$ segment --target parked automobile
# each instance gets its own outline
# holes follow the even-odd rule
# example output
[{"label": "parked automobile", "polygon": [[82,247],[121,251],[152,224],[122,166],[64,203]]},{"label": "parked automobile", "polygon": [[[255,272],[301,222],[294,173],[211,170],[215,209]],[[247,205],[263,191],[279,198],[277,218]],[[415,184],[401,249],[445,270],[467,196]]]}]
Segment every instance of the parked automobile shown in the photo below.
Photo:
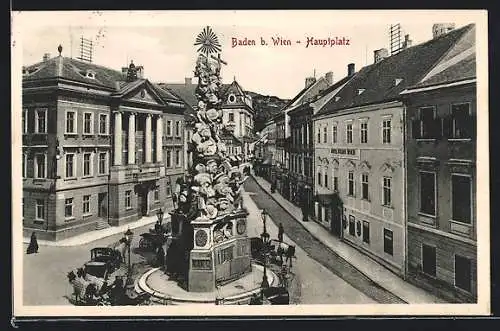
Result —
[{"label": "parked automobile", "polygon": [[87,274],[100,278],[105,278],[114,272],[119,269],[122,262],[122,257],[121,253],[117,250],[113,248],[107,247],[99,247],[91,249],[91,258],[89,262],[85,263],[84,267]]}]

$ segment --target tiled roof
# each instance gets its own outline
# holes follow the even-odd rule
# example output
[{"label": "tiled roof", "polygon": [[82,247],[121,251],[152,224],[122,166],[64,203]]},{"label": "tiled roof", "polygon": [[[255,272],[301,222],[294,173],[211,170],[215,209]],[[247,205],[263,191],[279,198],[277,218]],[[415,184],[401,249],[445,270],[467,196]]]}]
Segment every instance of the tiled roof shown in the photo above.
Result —
[{"label": "tiled roof", "polygon": [[[450,32],[440,37],[421,44],[408,48],[377,63],[362,68],[339,92],[336,96],[341,98],[336,101],[334,97],[320,110],[321,114],[327,114],[338,110],[375,103],[383,102],[397,99],[401,91],[417,83],[439,61],[443,58],[451,48],[473,25],[469,25],[464,27]],[[395,84],[396,80],[400,80],[398,84]]]},{"label": "tiled roof", "polygon": [[[35,70],[34,72],[28,75],[23,75],[23,81],[29,81],[53,78],[62,78],[85,83],[101,87],[112,89],[116,89],[115,82],[118,81],[123,81],[124,77],[121,71],[67,57],[58,56],[26,67],[24,69],[28,71]],[[86,74],[88,70],[95,72],[95,78],[87,78]]]},{"label": "tiled roof", "polygon": [[339,91],[348,81],[354,77],[352,74],[351,76],[347,76],[345,77],[333,84],[324,91],[319,95],[318,96],[318,100],[313,103],[314,110],[315,109],[319,109],[319,111],[314,115],[322,115],[321,111],[327,108],[322,107],[326,104],[333,98],[337,95]]},{"label": "tiled roof", "polygon": [[[113,95],[124,95],[132,91],[139,86],[148,82],[146,79],[137,79],[131,82],[127,82],[125,77],[121,71],[67,57],[58,56],[26,67],[25,66],[24,71],[32,73],[23,76],[23,81],[27,82],[53,78],[60,78],[89,84],[99,88],[110,89]],[[160,97],[166,101],[175,101],[180,102],[182,100],[174,94],[159,88],[159,86],[154,84],[148,83],[158,93]],[[90,78],[86,77],[87,71],[91,71],[95,74],[94,78]],[[117,82],[120,89],[116,91],[117,85]]]},{"label": "tiled roof", "polygon": [[433,76],[426,80],[421,82],[414,86],[417,88],[449,83],[467,79],[471,79],[476,77],[476,59],[475,54],[468,56],[465,60],[460,62],[449,67],[443,71]]},{"label": "tiled roof", "polygon": [[178,96],[193,108],[197,107],[198,101],[195,95],[195,91],[198,84],[187,84],[183,83],[175,84],[166,83],[161,83],[158,85],[164,89],[169,90],[174,93]]}]

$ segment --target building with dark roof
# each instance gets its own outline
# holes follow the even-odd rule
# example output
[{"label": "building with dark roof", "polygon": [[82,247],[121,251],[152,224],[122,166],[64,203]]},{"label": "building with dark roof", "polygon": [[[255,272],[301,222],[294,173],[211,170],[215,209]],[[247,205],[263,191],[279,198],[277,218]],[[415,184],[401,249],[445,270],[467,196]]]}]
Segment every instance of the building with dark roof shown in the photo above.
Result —
[{"label": "building with dark roof", "polygon": [[[252,105],[252,99],[250,95],[244,91],[238,82],[235,80],[230,84],[223,84],[220,91],[220,96],[223,101],[222,107],[223,113],[223,124],[231,130],[235,138],[228,139],[229,132],[226,133],[225,141],[229,142],[228,151],[232,151],[234,155],[238,155],[245,159],[251,155],[249,148],[250,145],[256,138],[253,131],[254,125],[254,111]],[[196,111],[198,107],[198,101],[195,95],[196,93],[197,84],[192,82],[192,78],[185,78],[185,83],[160,83],[159,86],[163,89],[177,96],[189,105],[186,114],[186,121],[189,123],[192,118],[196,115]],[[188,126],[189,131],[186,132],[187,138],[188,142],[192,133],[192,128]],[[191,157],[187,154],[187,158]]]},{"label": "building with dark roof", "polygon": [[401,94],[406,104],[406,158],[407,162],[406,171],[406,197],[407,205],[408,279],[432,292],[439,294],[451,302],[477,302],[477,224],[480,220],[481,215],[477,214],[476,181],[476,143],[476,114],[478,110],[476,100],[476,85],[475,26],[468,26],[462,30],[461,37],[430,71],[416,83],[406,88]]},{"label": "building with dark roof", "polygon": [[441,60],[449,54],[468,31],[469,26],[442,35],[424,43],[404,49],[391,57],[377,49],[375,53],[375,63],[362,68],[327,102],[318,111],[314,118],[315,149],[314,164],[314,176],[315,188],[319,196],[330,194],[332,198],[315,200],[315,219],[338,235],[344,240],[401,276],[406,275],[407,259],[405,176],[405,105],[400,93],[419,82],[431,72]]},{"label": "building with dark roof", "polygon": [[[62,56],[62,46],[57,57],[50,58],[45,56],[42,62],[23,67],[22,89],[23,93],[22,131],[23,153],[23,223],[25,236],[35,232],[40,239],[58,240],[104,227],[131,222],[167,206],[170,189],[170,180],[165,171],[165,161],[168,157],[163,147],[165,132],[169,131],[165,123],[180,121],[178,131],[182,131],[184,102],[167,91],[163,91],[143,77],[141,67],[133,64],[124,72]],[[182,170],[182,158],[178,167]]]}]

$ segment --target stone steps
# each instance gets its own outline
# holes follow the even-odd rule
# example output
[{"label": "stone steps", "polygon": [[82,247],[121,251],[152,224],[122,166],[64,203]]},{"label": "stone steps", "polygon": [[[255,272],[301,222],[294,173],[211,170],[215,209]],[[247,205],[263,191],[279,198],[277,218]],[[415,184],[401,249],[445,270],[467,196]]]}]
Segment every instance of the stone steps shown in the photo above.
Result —
[{"label": "stone steps", "polygon": [[96,226],[96,230],[100,230],[105,229],[110,227],[109,222],[108,224],[107,220],[101,219],[97,221]]}]

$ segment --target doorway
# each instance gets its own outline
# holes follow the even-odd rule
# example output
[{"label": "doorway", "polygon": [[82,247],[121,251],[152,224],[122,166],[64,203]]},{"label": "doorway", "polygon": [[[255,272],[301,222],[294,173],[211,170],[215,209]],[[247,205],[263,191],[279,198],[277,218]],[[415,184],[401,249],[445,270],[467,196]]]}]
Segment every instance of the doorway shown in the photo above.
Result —
[{"label": "doorway", "polygon": [[147,216],[148,212],[148,207],[149,203],[148,199],[149,193],[147,188],[142,185],[139,185],[137,190],[138,196],[138,214],[141,216]]},{"label": "doorway", "polygon": [[107,210],[108,204],[107,193],[105,192],[101,193],[98,193],[98,217],[103,218],[107,218]]},{"label": "doorway", "polygon": [[336,236],[340,238],[341,237],[342,227],[342,207],[340,206],[333,206],[332,209],[332,216],[330,220],[330,222],[331,232]]}]

